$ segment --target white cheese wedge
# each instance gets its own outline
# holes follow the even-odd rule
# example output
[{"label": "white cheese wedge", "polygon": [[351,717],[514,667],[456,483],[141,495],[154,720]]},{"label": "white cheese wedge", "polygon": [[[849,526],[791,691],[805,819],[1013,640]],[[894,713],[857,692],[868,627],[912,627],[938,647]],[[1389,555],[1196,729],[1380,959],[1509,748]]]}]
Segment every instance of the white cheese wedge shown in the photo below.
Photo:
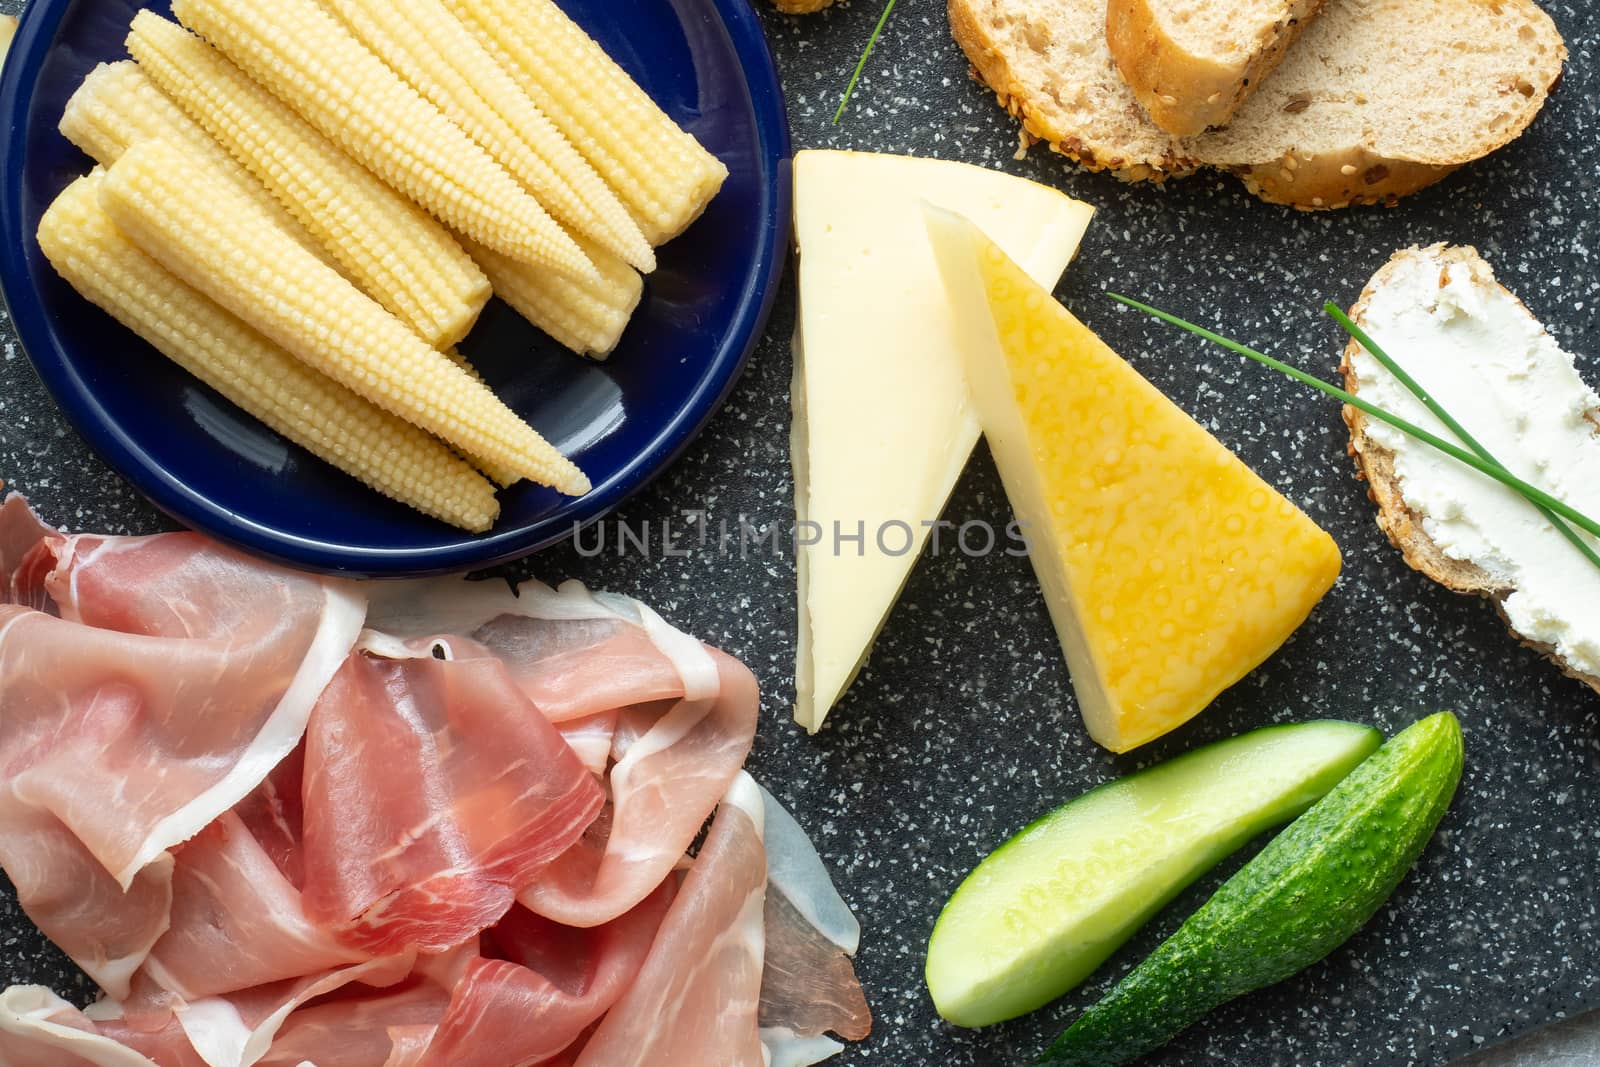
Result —
[{"label": "white cheese wedge", "polygon": [[798,524],[798,644],[796,720],[814,733],[855,677],[933,530],[981,432],[967,389],[955,323],[924,224],[924,202],[958,212],[975,222],[1040,284],[1052,289],[1075,254],[1094,210],[1054,190],[1010,175],[955,162],[847,152],[804,151],[794,160],[800,313],[795,343],[792,446]]}]

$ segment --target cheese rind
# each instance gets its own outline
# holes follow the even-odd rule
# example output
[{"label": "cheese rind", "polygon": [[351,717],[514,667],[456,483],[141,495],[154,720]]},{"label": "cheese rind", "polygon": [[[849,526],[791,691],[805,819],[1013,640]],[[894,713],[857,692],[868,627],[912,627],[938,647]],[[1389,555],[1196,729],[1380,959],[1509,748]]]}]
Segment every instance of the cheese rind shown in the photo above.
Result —
[{"label": "cheese rind", "polygon": [[[861,667],[977,442],[980,426],[969,399],[953,319],[923,223],[923,202],[963,211],[1046,287],[1054,285],[1077,249],[1093,210],[1045,186],[983,168],[945,161],[849,152],[804,151],[794,161],[801,312],[795,342],[792,445],[798,522],[820,541],[797,547],[799,621],[795,719],[814,733]],[[836,544],[834,524],[847,539],[861,532],[863,541]]]},{"label": "cheese rind", "polygon": [[1031,556],[1067,659],[1081,709],[1093,739],[1113,751],[1126,752],[1180,726],[1269,656],[1295,631],[1337,578],[1342,560],[1332,539],[1101,341],[966,220],[952,213],[929,210],[928,222],[951,298],[963,325],[972,393],[1015,512],[1029,533]]}]

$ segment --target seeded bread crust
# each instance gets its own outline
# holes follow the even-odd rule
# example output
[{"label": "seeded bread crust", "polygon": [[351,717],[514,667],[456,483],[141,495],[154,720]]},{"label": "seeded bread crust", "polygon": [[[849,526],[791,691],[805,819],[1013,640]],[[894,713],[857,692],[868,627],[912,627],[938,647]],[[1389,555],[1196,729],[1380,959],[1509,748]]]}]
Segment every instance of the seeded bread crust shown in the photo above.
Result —
[{"label": "seeded bread crust", "polygon": [[[952,34],[969,59],[975,78],[994,92],[1001,107],[1020,122],[1028,139],[1045,142],[1051,149],[1090,170],[1111,172],[1125,181],[1160,181],[1192,174],[1198,165],[1175,139],[1151,123],[1111,62],[1101,30],[1082,41],[1059,42],[1054,27],[1023,10],[1017,0],[948,0]],[[1065,47],[1080,59],[1069,78],[1047,78],[1046,53],[1053,47]],[[1100,120],[1101,131],[1090,130],[1089,113]],[[1092,104],[1097,95],[1104,102]]]},{"label": "seeded bread crust", "polygon": [[1277,67],[1306,26],[1317,14],[1325,0],[1284,0],[1281,16],[1259,27],[1248,54],[1235,62],[1197,53],[1168,32],[1169,21],[1161,17],[1168,0],[1108,0],[1106,39],[1117,67],[1154,122],[1164,130],[1178,137],[1196,136],[1211,127],[1225,125],[1255,88]]},{"label": "seeded bread crust", "polygon": [[[1492,601],[1513,636],[1523,645],[1545,656],[1566,674],[1600,693],[1600,677],[1583,673],[1570,666],[1553,647],[1524,638],[1509,624],[1502,603],[1514,590],[1475,564],[1448,557],[1425,531],[1421,515],[1407,503],[1395,470],[1395,454],[1368,435],[1369,416],[1347,405],[1342,414],[1351,434],[1349,453],[1355,461],[1359,477],[1367,481],[1370,499],[1378,506],[1377,524],[1412,568],[1456,593],[1479,596]],[[1413,258],[1438,259],[1445,264],[1463,264],[1471,273],[1475,284],[1496,287],[1514,300],[1518,299],[1495,280],[1492,270],[1474,248],[1438,244],[1424,248],[1412,247],[1398,252],[1374,277],[1348,314],[1358,324],[1363,324],[1373,296],[1387,282],[1398,264]],[[1352,340],[1344,351],[1340,369],[1348,392],[1359,395],[1361,382],[1352,362],[1361,347]],[[1589,414],[1600,434],[1600,409]],[[1525,314],[1533,318],[1524,305],[1516,301]]]},{"label": "seeded bread crust", "polygon": [[1250,192],[1267,202],[1307,211],[1336,210],[1349,207],[1373,205],[1394,206],[1400,198],[1440,181],[1461,165],[1440,166],[1388,158],[1361,145],[1335,153],[1287,152],[1269,162],[1253,165],[1219,167],[1241,178]]}]

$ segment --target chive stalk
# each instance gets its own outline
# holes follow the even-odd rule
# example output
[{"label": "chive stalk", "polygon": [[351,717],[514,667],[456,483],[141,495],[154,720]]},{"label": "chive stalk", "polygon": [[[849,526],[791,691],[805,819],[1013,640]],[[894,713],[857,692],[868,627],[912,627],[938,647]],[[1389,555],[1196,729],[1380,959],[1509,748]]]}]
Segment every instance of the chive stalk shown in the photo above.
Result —
[{"label": "chive stalk", "polygon": [[1326,382],[1306,372],[1207,329],[1130,298],[1108,293],[1113,300],[1162,320],[1264,365],[1302,383],[1310,386],[1395,428],[1512,489],[1533,503],[1547,509],[1588,533],[1600,538],[1600,523],[1535,486],[1520,479],[1500,465],[1452,443],[1341,388]]},{"label": "chive stalk", "polygon": [[837,110],[832,120],[832,124],[837,125],[845,112],[853,93],[898,1],[889,0],[886,5],[870,37],[845,90]]},{"label": "chive stalk", "polygon": [[[1505,469],[1503,465],[1418,382],[1335,303],[1327,301],[1323,309],[1401,383],[1461,441],[1483,459]],[[1595,566],[1600,569],[1600,552],[1550,509],[1530,499],[1530,504]]]}]

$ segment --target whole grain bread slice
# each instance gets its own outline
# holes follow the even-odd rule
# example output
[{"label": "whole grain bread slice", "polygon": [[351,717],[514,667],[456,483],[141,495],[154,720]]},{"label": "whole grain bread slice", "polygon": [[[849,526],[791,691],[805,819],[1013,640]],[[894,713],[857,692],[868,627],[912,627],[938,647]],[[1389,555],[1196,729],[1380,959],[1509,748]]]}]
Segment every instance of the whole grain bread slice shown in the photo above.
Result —
[{"label": "whole grain bread slice", "polygon": [[1249,94],[1276,68],[1323,5],[1324,0],[1109,0],[1106,24],[1108,46],[1117,67],[1154,122],[1168,133],[1185,137],[1197,135],[1214,126],[1227,125]]},{"label": "whole grain bread slice", "polygon": [[1180,142],[1152,123],[1114,64],[1106,39],[1106,0],[949,0],[949,14],[953,35],[964,50],[979,79],[995,92],[1001,106],[1021,122],[1027,134],[1089,169],[1110,171],[1127,180],[1162,180],[1191,173],[1197,165]]},{"label": "whole grain bread slice", "polygon": [[[1552,646],[1529,640],[1517,632],[1504,612],[1503,603],[1514,590],[1503,580],[1472,561],[1448,556],[1426,531],[1422,516],[1408,501],[1396,469],[1396,454],[1373,438],[1368,415],[1347,405],[1342,412],[1351,436],[1349,451],[1369,488],[1369,496],[1377,506],[1377,524],[1412,568],[1456,593],[1480,596],[1492,601],[1518,641],[1546,656],[1568,675],[1600,692],[1600,677],[1574,668]],[[1413,247],[1399,251],[1378,271],[1348,314],[1357,324],[1365,325],[1369,306],[1380,289],[1389,284],[1403,264],[1421,262],[1440,271],[1453,267],[1467,271],[1473,285],[1492,295],[1511,302],[1532,321],[1534,317],[1516,297],[1498,283],[1491,268],[1473,248],[1438,244],[1424,248]],[[1352,340],[1344,351],[1340,369],[1348,392],[1360,395],[1362,383],[1353,363],[1362,346]],[[1600,407],[1588,414],[1600,435]]]},{"label": "whole grain bread slice", "polygon": [[1230,126],[1195,139],[1190,145],[1197,158],[1239,174],[1256,194],[1271,202],[1311,208],[1394,201],[1509,143],[1530,125],[1559,79],[1568,51],[1553,21],[1531,0],[1330,0],[1285,61],[1241,107]]},{"label": "whole grain bread slice", "polygon": [[1389,202],[1439,180],[1459,166],[1500,148],[1528,127],[1559,79],[1567,49],[1552,20],[1530,0],[1329,0],[1280,65],[1240,107],[1229,127],[1193,138],[1175,138],[1153,123],[1117,69],[1105,34],[1108,0],[949,0],[952,30],[978,75],[1033,137],[1091,168],[1113,170],[1124,178],[1161,180],[1210,164],[1236,173],[1262,199],[1310,210]]}]

